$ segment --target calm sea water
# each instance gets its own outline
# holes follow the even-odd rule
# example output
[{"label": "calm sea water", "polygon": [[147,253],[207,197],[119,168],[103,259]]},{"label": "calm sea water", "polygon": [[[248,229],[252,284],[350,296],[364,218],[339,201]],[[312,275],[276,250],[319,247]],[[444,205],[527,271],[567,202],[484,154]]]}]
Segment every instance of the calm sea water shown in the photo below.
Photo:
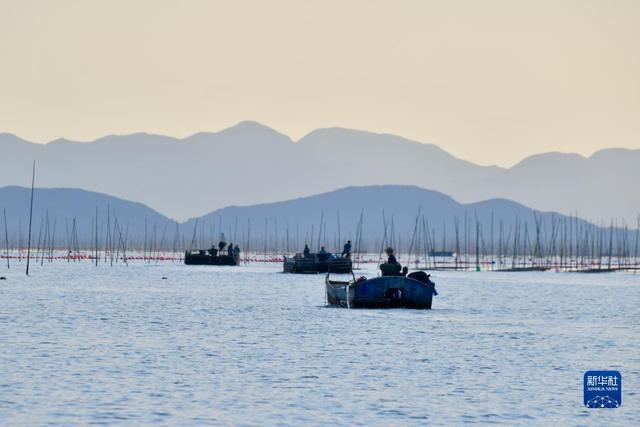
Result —
[{"label": "calm sea water", "polygon": [[[640,425],[640,275],[624,274],[583,275],[566,273],[471,273],[437,272],[432,275],[439,292],[432,311],[390,310],[349,310],[324,307],[324,276],[279,274],[279,266],[224,268],[191,267],[174,264],[136,264],[114,267],[59,263],[33,267],[32,277],[24,278],[22,266],[0,272],[9,279],[0,283],[0,425],[84,424],[267,425],[333,424],[366,425],[536,424],[555,425]],[[617,369],[623,374],[623,405],[616,410],[590,410],[582,407],[582,377],[586,369]]]}]

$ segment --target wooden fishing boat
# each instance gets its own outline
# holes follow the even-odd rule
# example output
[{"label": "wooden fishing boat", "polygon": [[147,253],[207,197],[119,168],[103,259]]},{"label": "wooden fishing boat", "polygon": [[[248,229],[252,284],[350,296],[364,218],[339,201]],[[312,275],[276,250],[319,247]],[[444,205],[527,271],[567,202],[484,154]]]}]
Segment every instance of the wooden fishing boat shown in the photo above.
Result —
[{"label": "wooden fishing boat", "polygon": [[430,257],[452,257],[456,254],[454,252],[448,251],[430,251],[429,254]]},{"label": "wooden fishing boat", "polygon": [[185,251],[184,262],[187,265],[203,265],[226,266],[234,266],[239,265],[239,257],[223,254],[225,255],[212,255],[210,251],[202,250]]},{"label": "wooden fishing boat", "polygon": [[531,266],[529,267],[518,267],[496,270],[494,271],[505,272],[544,272],[550,269],[550,267],[542,266]]},{"label": "wooden fishing boat", "polygon": [[569,270],[569,272],[586,273],[594,274],[601,273],[611,273],[616,271],[616,269],[614,268],[605,267],[601,268],[590,268],[575,270]]},{"label": "wooden fishing boat", "polygon": [[400,308],[431,309],[433,296],[438,294],[435,290],[435,285],[430,279],[429,275],[421,271],[416,271],[405,276],[399,275],[386,275],[369,279],[363,278],[346,281],[336,281],[330,279],[330,274],[326,274],[326,297],[328,305],[351,308]]},{"label": "wooden fishing boat", "polygon": [[329,272],[339,274],[347,274],[351,272],[352,268],[352,260],[348,257],[343,257],[328,253],[324,254],[316,253],[311,253],[306,256],[302,254],[297,254],[293,256],[284,258],[283,267],[283,272],[287,273],[306,274],[326,273]]}]

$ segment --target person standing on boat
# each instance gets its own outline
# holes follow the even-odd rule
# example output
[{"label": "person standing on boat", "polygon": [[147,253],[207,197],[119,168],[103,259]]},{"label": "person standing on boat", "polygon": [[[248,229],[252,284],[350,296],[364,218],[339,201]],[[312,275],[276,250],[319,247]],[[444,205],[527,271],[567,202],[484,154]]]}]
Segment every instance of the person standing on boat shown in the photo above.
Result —
[{"label": "person standing on boat", "polygon": [[343,250],[341,255],[347,258],[350,258],[351,250],[351,242],[349,239],[345,245],[344,244]]},{"label": "person standing on boat", "polygon": [[389,247],[385,249],[385,252],[388,256],[387,264],[398,264],[398,262],[393,254],[394,252],[393,248]]},{"label": "person standing on boat", "polygon": [[221,233],[220,236],[220,240],[218,244],[218,249],[221,254],[226,245],[226,243],[224,233]]},{"label": "person standing on boat", "polygon": [[322,246],[319,252],[320,255],[326,255],[327,253],[327,252],[324,246]]},{"label": "person standing on boat", "polygon": [[236,245],[233,250],[233,256],[236,263],[237,264],[239,264],[240,258],[240,248]]},{"label": "person standing on boat", "polygon": [[227,253],[229,256],[233,256],[234,250],[233,243],[230,243],[227,249]]},{"label": "person standing on boat", "polygon": [[304,257],[308,257],[310,255],[310,251],[308,245],[305,244],[305,246],[303,252]]}]

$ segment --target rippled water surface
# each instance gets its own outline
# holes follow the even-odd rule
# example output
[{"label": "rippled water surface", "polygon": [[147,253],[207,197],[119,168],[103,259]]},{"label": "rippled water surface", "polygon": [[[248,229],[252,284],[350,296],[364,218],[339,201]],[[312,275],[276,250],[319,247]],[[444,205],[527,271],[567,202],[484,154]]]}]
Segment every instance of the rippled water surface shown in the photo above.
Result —
[{"label": "rippled water surface", "polygon": [[[571,425],[592,424],[640,425],[640,275],[625,274],[517,273],[473,273],[437,272],[432,275],[439,292],[432,311],[390,310],[349,310],[324,307],[324,276],[280,274],[278,266],[224,267],[192,267],[175,264],[136,264],[114,267],[59,263],[34,267],[31,278],[24,277],[22,266],[0,271],[8,280],[0,282],[0,425],[79,424],[108,423],[133,425],[153,423],[186,425],[221,424],[310,424],[443,425],[472,423]],[[623,374],[623,406],[617,410],[591,410],[582,407],[582,377],[586,369],[617,369]]]}]

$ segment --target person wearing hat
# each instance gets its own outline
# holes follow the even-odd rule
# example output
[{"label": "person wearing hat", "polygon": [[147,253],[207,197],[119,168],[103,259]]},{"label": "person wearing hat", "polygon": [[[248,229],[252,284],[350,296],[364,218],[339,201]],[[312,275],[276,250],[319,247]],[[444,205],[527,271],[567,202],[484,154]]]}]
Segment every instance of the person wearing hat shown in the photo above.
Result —
[{"label": "person wearing hat", "polygon": [[345,245],[344,244],[343,250],[341,255],[347,258],[350,258],[351,250],[352,247],[351,242],[349,239]]},{"label": "person wearing hat", "polygon": [[393,253],[394,252],[393,248],[389,247],[388,246],[385,250],[385,252],[388,256],[387,264],[398,264],[398,262],[395,257]]}]

